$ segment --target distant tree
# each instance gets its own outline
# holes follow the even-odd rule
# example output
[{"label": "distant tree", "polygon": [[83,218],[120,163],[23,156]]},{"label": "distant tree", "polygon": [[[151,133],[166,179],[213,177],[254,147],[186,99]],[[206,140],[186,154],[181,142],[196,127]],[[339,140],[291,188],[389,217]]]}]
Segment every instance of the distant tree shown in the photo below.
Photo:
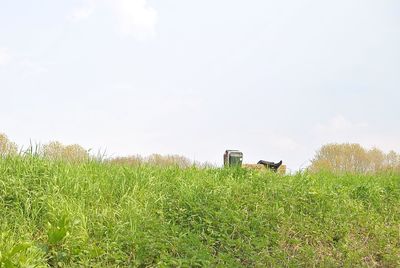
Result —
[{"label": "distant tree", "polygon": [[369,171],[375,172],[376,171],[383,170],[385,163],[385,154],[380,150],[376,148],[373,148],[366,153],[368,153],[369,163]]},{"label": "distant tree", "polygon": [[57,141],[54,141],[47,144],[43,145],[42,150],[42,155],[46,158],[53,160],[58,160],[62,158],[63,154],[63,148],[64,148],[63,144]]},{"label": "distant tree", "polygon": [[1,133],[0,134],[0,156],[3,157],[9,155],[16,155],[18,152],[18,147],[14,142],[10,141],[6,135]]},{"label": "distant tree", "polygon": [[138,166],[144,163],[144,158],[139,155],[133,155],[135,156],[118,157],[108,160],[109,163],[114,164],[125,165],[134,166]]},{"label": "distant tree", "polygon": [[88,151],[81,146],[77,144],[72,144],[74,145],[68,145],[64,147],[63,154],[63,159],[64,159],[70,162],[80,162],[89,160],[89,155]]},{"label": "distant tree", "polygon": [[164,166],[178,166],[182,168],[184,168],[192,166],[194,164],[189,159],[183,156],[177,155],[168,155],[152,154],[145,159],[146,163],[151,164],[149,165]]},{"label": "distant tree", "polygon": [[89,158],[89,154],[87,150],[86,150],[81,146],[76,144],[70,145],[66,145],[66,146],[61,143],[57,141],[55,141],[47,144],[43,146],[42,151],[43,156],[48,159],[55,160],[60,160],[70,162],[78,162],[87,161]]},{"label": "distant tree", "polygon": [[207,169],[214,168],[218,167],[216,165],[210,162],[204,162],[196,161],[192,164],[198,168],[202,168]]},{"label": "distant tree", "polygon": [[190,167],[194,163],[187,158],[183,156],[177,155],[167,155],[153,154],[147,157],[142,157],[138,155],[134,156],[120,157],[114,158],[109,160],[109,163],[114,164],[128,165],[132,166],[136,166],[144,164],[148,165],[168,167],[169,166],[177,166],[183,168]]},{"label": "distant tree", "polygon": [[386,156],[385,154],[384,162],[384,166],[387,168],[385,169],[396,170],[400,170],[400,155],[396,153],[396,152],[392,150]]},{"label": "distant tree", "polygon": [[400,159],[399,155],[392,151],[385,155],[381,150],[375,148],[368,150],[357,144],[344,143],[346,144],[328,144],[323,146],[317,151],[315,156],[311,163],[309,170],[314,171],[319,171],[323,170],[338,173],[346,172],[355,173],[372,173],[384,170],[393,169],[400,169]]}]

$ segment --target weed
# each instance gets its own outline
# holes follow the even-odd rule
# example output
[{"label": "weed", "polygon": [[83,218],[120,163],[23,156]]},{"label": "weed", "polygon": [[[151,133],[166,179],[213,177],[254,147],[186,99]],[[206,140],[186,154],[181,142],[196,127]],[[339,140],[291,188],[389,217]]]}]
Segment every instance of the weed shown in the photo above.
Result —
[{"label": "weed", "polygon": [[71,162],[52,160],[36,156],[21,155],[0,158],[0,267],[21,267],[25,266],[46,267],[68,267],[73,266],[96,267],[141,267],[164,266],[201,267],[207,266],[234,267],[342,266],[347,267],[358,266],[395,267],[400,265],[400,175],[393,173],[370,175],[318,173],[310,174],[306,172],[287,176],[268,172],[240,169],[229,169],[142,165],[117,165],[95,161]]}]

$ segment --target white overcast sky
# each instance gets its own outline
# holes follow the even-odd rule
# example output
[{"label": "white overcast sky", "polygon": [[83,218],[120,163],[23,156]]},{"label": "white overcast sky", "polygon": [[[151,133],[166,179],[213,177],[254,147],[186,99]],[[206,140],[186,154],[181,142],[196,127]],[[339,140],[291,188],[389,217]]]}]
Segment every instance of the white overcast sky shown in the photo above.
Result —
[{"label": "white overcast sky", "polygon": [[43,1],[0,0],[0,130],[20,145],[29,144],[30,140],[41,143],[56,140],[66,144],[77,143],[87,148],[107,150],[110,156],[137,154],[147,155],[153,153],[184,155],[192,159],[221,164],[224,149],[238,149],[244,152],[245,162],[251,163],[263,159],[271,161],[283,160],[293,171],[306,166],[317,148],[328,142],[357,142],[367,147],[376,146],[386,151],[392,149],[400,152],[400,0],[337,0],[333,1],[287,0],[280,1],[262,0],[205,0],[199,1],[177,0],[93,0]]}]

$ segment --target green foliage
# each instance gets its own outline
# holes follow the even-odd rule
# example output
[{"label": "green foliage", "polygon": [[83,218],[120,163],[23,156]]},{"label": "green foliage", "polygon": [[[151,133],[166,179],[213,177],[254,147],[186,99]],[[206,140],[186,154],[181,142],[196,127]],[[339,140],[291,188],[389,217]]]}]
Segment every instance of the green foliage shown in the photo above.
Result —
[{"label": "green foliage", "polygon": [[400,176],[394,172],[375,175],[336,175],[328,172],[311,174],[304,173],[288,176],[242,169],[221,169],[165,167],[146,165],[131,166],[89,161],[74,164],[35,157],[16,157],[0,158],[0,267],[224,267],[395,267],[400,266]]},{"label": "green foliage", "polygon": [[[20,253],[22,253],[26,251],[30,246],[30,244],[26,243],[21,243],[23,244],[18,244],[13,247],[12,248],[12,249],[7,252],[3,253],[5,254],[0,255],[0,267],[10,268],[19,267],[15,263],[13,259]],[[22,261],[17,259],[18,262]]]}]

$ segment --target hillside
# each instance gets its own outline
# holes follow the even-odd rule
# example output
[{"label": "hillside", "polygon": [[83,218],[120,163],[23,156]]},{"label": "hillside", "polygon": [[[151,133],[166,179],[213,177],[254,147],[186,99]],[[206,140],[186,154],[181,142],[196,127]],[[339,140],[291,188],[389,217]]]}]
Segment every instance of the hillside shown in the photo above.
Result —
[{"label": "hillside", "polygon": [[371,176],[365,175],[300,174],[288,176],[238,169],[160,168],[146,165],[131,167],[93,162],[81,164],[70,164],[45,160],[39,158],[15,156],[0,159],[0,267],[85,266],[89,267],[136,266],[211,266],[232,267],[299,266],[303,267],[318,266],[332,267],[375,266],[395,267],[400,265],[400,175],[392,173]]}]

